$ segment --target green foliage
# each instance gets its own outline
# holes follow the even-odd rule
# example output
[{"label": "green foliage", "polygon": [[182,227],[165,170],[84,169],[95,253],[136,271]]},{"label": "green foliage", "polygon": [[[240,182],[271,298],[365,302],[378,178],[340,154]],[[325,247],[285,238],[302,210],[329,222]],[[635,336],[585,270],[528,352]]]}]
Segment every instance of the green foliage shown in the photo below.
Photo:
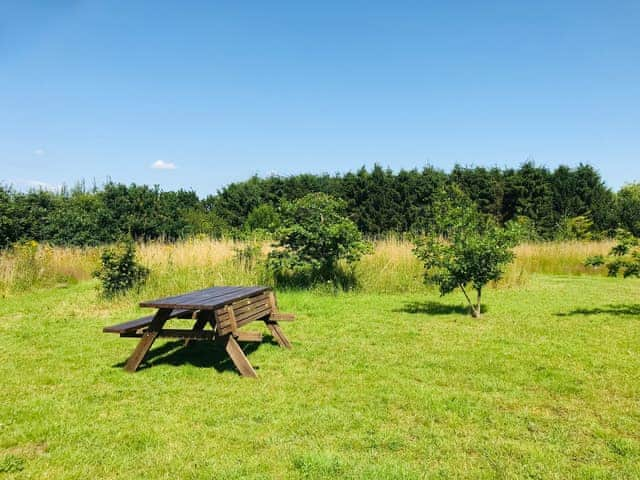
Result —
[{"label": "green foliage", "polygon": [[254,266],[261,260],[263,256],[261,246],[258,244],[249,242],[240,247],[234,249],[234,261],[239,265],[245,268],[250,268]]},{"label": "green foliage", "polygon": [[365,254],[371,252],[371,245],[365,240],[355,224],[344,215],[345,202],[322,193],[308,194],[299,200],[284,205],[283,225],[276,234],[278,240],[275,250],[270,253],[268,259],[268,267],[282,283],[294,278],[294,282],[310,283],[337,281],[340,276],[340,260],[351,266]]},{"label": "green foliage", "polygon": [[[480,213],[476,205],[457,188],[452,188],[440,194],[434,205],[435,228],[428,234],[415,239],[414,253],[424,263],[425,271],[424,278],[426,283],[432,283],[438,286],[442,296],[460,287],[469,304],[472,316],[477,317],[481,316],[481,297],[483,288],[488,282],[500,280],[505,266],[513,260],[514,254],[511,249],[516,246],[519,236],[519,231],[513,222],[505,228],[499,226],[490,218]],[[466,291],[469,285],[476,291],[477,298],[474,304]]]},{"label": "green foliage", "polygon": [[574,217],[563,218],[560,222],[556,236],[556,239],[561,240],[590,240],[593,236],[592,232],[593,222],[589,215],[587,214]]},{"label": "green foliage", "polygon": [[194,208],[183,211],[184,219],[188,226],[188,236],[203,236],[218,239],[229,233],[231,229],[227,223],[218,215],[212,211],[207,211],[202,208]]},{"label": "green foliage", "polygon": [[244,228],[249,231],[261,230],[267,232],[274,233],[281,225],[281,220],[280,215],[274,206],[265,203],[258,206],[251,211],[247,217],[247,220],[245,221]]},{"label": "green foliage", "polygon": [[607,258],[600,255],[589,257],[585,260],[585,265],[597,268],[606,264],[609,276],[617,276],[621,273],[623,277],[640,277],[640,240],[629,232],[623,230],[619,230],[617,236],[618,243],[612,248]]},{"label": "green foliage", "polygon": [[109,182],[101,188],[87,189],[82,185],[56,192],[34,190],[24,193],[0,185],[0,249],[20,240],[33,240],[60,245],[96,245],[109,243],[125,234],[143,240],[159,239],[174,240],[201,234],[216,238],[223,236],[236,238],[247,234],[269,236],[280,226],[279,209],[282,201],[293,202],[310,193],[323,193],[344,200],[346,214],[363,234],[375,236],[392,232],[418,232],[431,230],[434,222],[431,207],[437,192],[446,185],[456,185],[477,204],[480,213],[491,216],[500,225],[512,220],[525,219],[530,227],[529,239],[550,239],[556,237],[558,226],[564,227],[567,219],[586,217],[592,220],[591,234],[608,235],[620,226],[640,236],[640,185],[628,185],[616,196],[606,187],[597,171],[586,164],[571,168],[562,165],[553,171],[528,162],[515,169],[507,169],[455,166],[449,174],[431,167],[395,172],[377,165],[370,169],[362,168],[355,172],[332,176],[304,174],[289,176],[252,177],[246,181],[229,184],[214,195],[201,199],[192,191],[161,191],[158,186],[126,185]]},{"label": "green foliage", "polygon": [[14,227],[13,194],[11,190],[0,185],[0,249],[8,247],[14,239],[14,233],[13,231]]},{"label": "green foliage", "polygon": [[126,239],[113,246],[105,248],[101,256],[101,266],[93,275],[101,281],[101,287],[103,295],[107,298],[112,298],[144,283],[149,275],[149,269],[137,263],[135,256],[136,252],[135,248],[135,244],[132,239]]},{"label": "green foliage", "polygon": [[617,203],[618,213],[620,220],[620,226],[632,233],[636,237],[640,237],[640,183],[633,183],[625,186],[619,191],[617,198]]}]

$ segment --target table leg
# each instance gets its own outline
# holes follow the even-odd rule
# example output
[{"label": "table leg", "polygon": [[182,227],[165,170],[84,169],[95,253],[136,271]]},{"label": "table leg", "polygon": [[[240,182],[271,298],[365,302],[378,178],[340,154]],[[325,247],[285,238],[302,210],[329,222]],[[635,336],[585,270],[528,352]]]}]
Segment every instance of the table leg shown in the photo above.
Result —
[{"label": "table leg", "polygon": [[[199,331],[204,330],[205,327],[209,320],[205,315],[199,315],[192,329],[194,331]],[[185,339],[184,344],[185,347],[189,345],[190,341],[190,339]]]},{"label": "table leg", "polygon": [[265,324],[270,331],[277,342],[281,347],[291,349],[291,345],[289,341],[280,327],[277,321],[266,319]]},{"label": "table leg", "polygon": [[144,333],[134,351],[127,361],[124,369],[129,372],[135,372],[156,339],[170,315],[172,310],[170,309],[159,309],[156,313],[146,332]]},{"label": "table leg", "polygon": [[226,352],[242,376],[257,378],[257,374],[250,363],[239,345],[233,336],[229,334],[219,340],[224,343]]}]

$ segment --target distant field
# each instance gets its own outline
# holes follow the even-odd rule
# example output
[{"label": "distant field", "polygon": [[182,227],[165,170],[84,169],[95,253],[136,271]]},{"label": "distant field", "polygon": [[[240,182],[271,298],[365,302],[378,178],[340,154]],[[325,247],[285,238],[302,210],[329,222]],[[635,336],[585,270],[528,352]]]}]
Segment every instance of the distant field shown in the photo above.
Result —
[{"label": "distant field", "polygon": [[[258,369],[259,381],[239,377],[211,344],[196,344],[185,349],[177,342],[157,342],[149,367],[130,375],[120,369],[136,341],[99,333],[102,327],[140,314],[135,305],[146,293],[133,294],[113,303],[98,299],[94,281],[11,296],[0,301],[0,477],[10,479],[135,479],[400,478],[640,478],[640,280],[533,274],[523,286],[488,291],[486,318],[477,321],[465,315],[459,294],[441,298],[432,291],[403,294],[280,292],[281,309],[297,313],[299,320],[284,326],[294,348],[287,352],[268,342],[247,350],[250,361]],[[148,262],[165,247],[143,248]],[[187,283],[161,286],[180,290]],[[196,275],[191,288],[202,280]]]},{"label": "distant field", "polygon": [[[151,268],[153,275],[147,291],[165,291],[182,286],[193,285],[252,283],[265,281],[255,262],[233,262],[235,251],[242,248],[246,243],[226,240],[193,239],[171,244],[155,242],[139,245],[139,256],[142,262]],[[15,253],[0,253],[0,295],[40,286],[46,287],[64,284],[72,284],[91,278],[91,273],[98,265],[100,249],[94,248],[52,248],[45,245],[27,244]],[[506,286],[524,285],[531,274],[542,273],[548,274],[605,275],[605,270],[595,270],[582,266],[586,256],[607,253],[613,244],[609,241],[599,242],[556,242],[523,244],[516,248],[516,260],[509,268],[501,285]],[[412,244],[406,241],[391,238],[375,242],[374,253],[363,258],[357,268],[359,283],[358,289],[363,292],[422,292],[422,266],[412,253]],[[263,254],[268,253],[270,242],[260,242]]]}]

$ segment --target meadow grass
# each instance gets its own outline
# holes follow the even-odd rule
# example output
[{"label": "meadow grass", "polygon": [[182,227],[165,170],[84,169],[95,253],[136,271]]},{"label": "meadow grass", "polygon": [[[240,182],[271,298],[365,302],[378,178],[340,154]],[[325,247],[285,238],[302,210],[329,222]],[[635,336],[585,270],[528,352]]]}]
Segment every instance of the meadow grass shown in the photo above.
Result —
[{"label": "meadow grass", "polygon": [[[141,291],[111,303],[98,297],[95,281],[11,295],[0,302],[0,477],[10,479],[137,479],[398,478],[640,478],[640,281],[588,276],[532,275],[523,287],[491,290],[487,295],[488,311],[480,321],[468,317],[459,294],[442,297],[429,290],[418,293],[336,293],[281,291],[278,296],[282,310],[297,313],[297,321],[283,325],[294,347],[288,352],[269,341],[244,347],[260,378],[256,380],[240,378],[221,352],[206,342],[183,348],[179,342],[158,341],[145,368],[131,375],[121,368],[136,341],[99,333],[103,326],[133,318],[143,312],[134,305],[149,292]],[[174,288],[195,289],[203,278],[193,277]]]},{"label": "meadow grass", "polygon": [[[151,285],[159,291],[181,287],[196,277],[202,279],[201,285],[228,283],[245,284],[268,281],[257,261],[237,263],[233,261],[237,251],[242,249],[249,243],[223,239],[195,238],[174,243],[152,242],[138,244],[138,259],[152,271]],[[27,289],[75,283],[91,278],[91,273],[98,267],[100,248],[64,248],[30,243],[11,251],[0,252],[0,296]],[[516,259],[506,270],[504,278],[498,285],[504,287],[524,285],[532,274],[606,275],[606,269],[595,269],[582,265],[588,256],[607,253],[613,244],[610,240],[597,242],[555,242],[522,244],[516,248]],[[363,257],[355,268],[359,291],[387,293],[396,292],[423,292],[422,265],[412,252],[412,244],[406,240],[392,237],[375,241],[373,254]],[[270,241],[256,243],[264,257],[270,249]]]}]

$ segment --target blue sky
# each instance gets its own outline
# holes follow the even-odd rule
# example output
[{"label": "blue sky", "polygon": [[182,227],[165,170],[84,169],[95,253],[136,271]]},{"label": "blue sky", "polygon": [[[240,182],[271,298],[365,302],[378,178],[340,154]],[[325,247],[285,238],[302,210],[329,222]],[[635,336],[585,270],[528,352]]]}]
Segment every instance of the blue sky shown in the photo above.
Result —
[{"label": "blue sky", "polygon": [[377,163],[396,169],[430,165],[449,170],[454,164],[516,166],[530,158],[543,165],[591,163],[613,188],[640,178],[640,2],[539,1],[533,2],[392,2],[108,1],[8,1],[0,2],[0,181],[18,186],[71,184],[82,179],[102,183],[108,176],[117,181],[159,184],[165,189],[192,188],[201,194],[213,193],[224,184],[258,174],[312,172],[342,172]]}]

